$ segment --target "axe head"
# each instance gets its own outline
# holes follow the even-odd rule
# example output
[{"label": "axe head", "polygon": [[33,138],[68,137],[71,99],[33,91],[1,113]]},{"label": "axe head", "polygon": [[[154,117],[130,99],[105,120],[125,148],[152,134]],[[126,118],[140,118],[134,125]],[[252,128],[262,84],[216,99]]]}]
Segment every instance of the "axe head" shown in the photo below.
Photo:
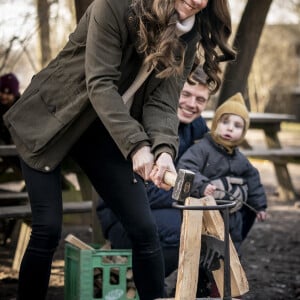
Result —
[{"label": "axe head", "polygon": [[190,196],[192,186],[194,178],[194,173],[188,170],[179,169],[176,180],[175,185],[173,188],[172,198],[179,202],[184,203],[186,198]]}]

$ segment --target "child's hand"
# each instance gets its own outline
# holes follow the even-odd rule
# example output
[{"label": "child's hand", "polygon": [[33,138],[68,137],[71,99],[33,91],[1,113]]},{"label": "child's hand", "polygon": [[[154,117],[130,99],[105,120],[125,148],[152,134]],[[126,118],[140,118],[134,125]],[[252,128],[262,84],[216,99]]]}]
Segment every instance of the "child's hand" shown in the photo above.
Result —
[{"label": "child's hand", "polygon": [[267,216],[267,213],[264,211],[259,211],[256,216],[258,221],[265,221]]},{"label": "child's hand", "polygon": [[212,196],[216,190],[217,187],[215,185],[209,184],[208,184],[205,189],[204,192],[204,196]]}]

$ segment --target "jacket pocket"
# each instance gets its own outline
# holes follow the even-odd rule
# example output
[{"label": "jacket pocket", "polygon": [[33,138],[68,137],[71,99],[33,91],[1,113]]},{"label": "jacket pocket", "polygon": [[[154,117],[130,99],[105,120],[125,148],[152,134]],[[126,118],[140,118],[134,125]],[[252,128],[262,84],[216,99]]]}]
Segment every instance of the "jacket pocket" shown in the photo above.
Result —
[{"label": "jacket pocket", "polygon": [[38,90],[36,89],[32,91],[25,93],[12,108],[7,114],[6,119],[8,126],[12,126],[15,132],[29,150],[33,153],[40,151],[65,125],[65,124],[58,120],[55,115],[55,108],[50,105],[47,105],[43,100]]}]

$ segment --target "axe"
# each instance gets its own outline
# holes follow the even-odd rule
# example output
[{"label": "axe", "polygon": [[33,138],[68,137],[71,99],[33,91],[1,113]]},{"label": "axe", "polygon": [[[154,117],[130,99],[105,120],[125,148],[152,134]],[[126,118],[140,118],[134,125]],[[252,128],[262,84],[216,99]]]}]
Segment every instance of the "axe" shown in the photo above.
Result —
[{"label": "axe", "polygon": [[172,198],[178,202],[183,203],[184,203],[186,198],[190,196],[192,186],[195,174],[189,170],[179,169],[177,173],[178,174],[168,171],[167,170],[164,174],[164,178],[163,179],[164,183],[173,187]]}]

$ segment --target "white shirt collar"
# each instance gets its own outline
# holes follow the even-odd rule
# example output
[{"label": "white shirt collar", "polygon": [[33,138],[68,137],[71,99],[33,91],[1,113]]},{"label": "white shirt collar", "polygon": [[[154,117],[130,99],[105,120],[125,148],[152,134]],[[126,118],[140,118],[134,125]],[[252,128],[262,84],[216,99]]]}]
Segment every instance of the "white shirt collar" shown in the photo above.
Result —
[{"label": "white shirt collar", "polygon": [[181,22],[177,21],[176,26],[176,31],[178,35],[179,36],[180,36],[188,32],[193,28],[195,21],[195,15],[192,15],[192,16],[186,19]]}]

